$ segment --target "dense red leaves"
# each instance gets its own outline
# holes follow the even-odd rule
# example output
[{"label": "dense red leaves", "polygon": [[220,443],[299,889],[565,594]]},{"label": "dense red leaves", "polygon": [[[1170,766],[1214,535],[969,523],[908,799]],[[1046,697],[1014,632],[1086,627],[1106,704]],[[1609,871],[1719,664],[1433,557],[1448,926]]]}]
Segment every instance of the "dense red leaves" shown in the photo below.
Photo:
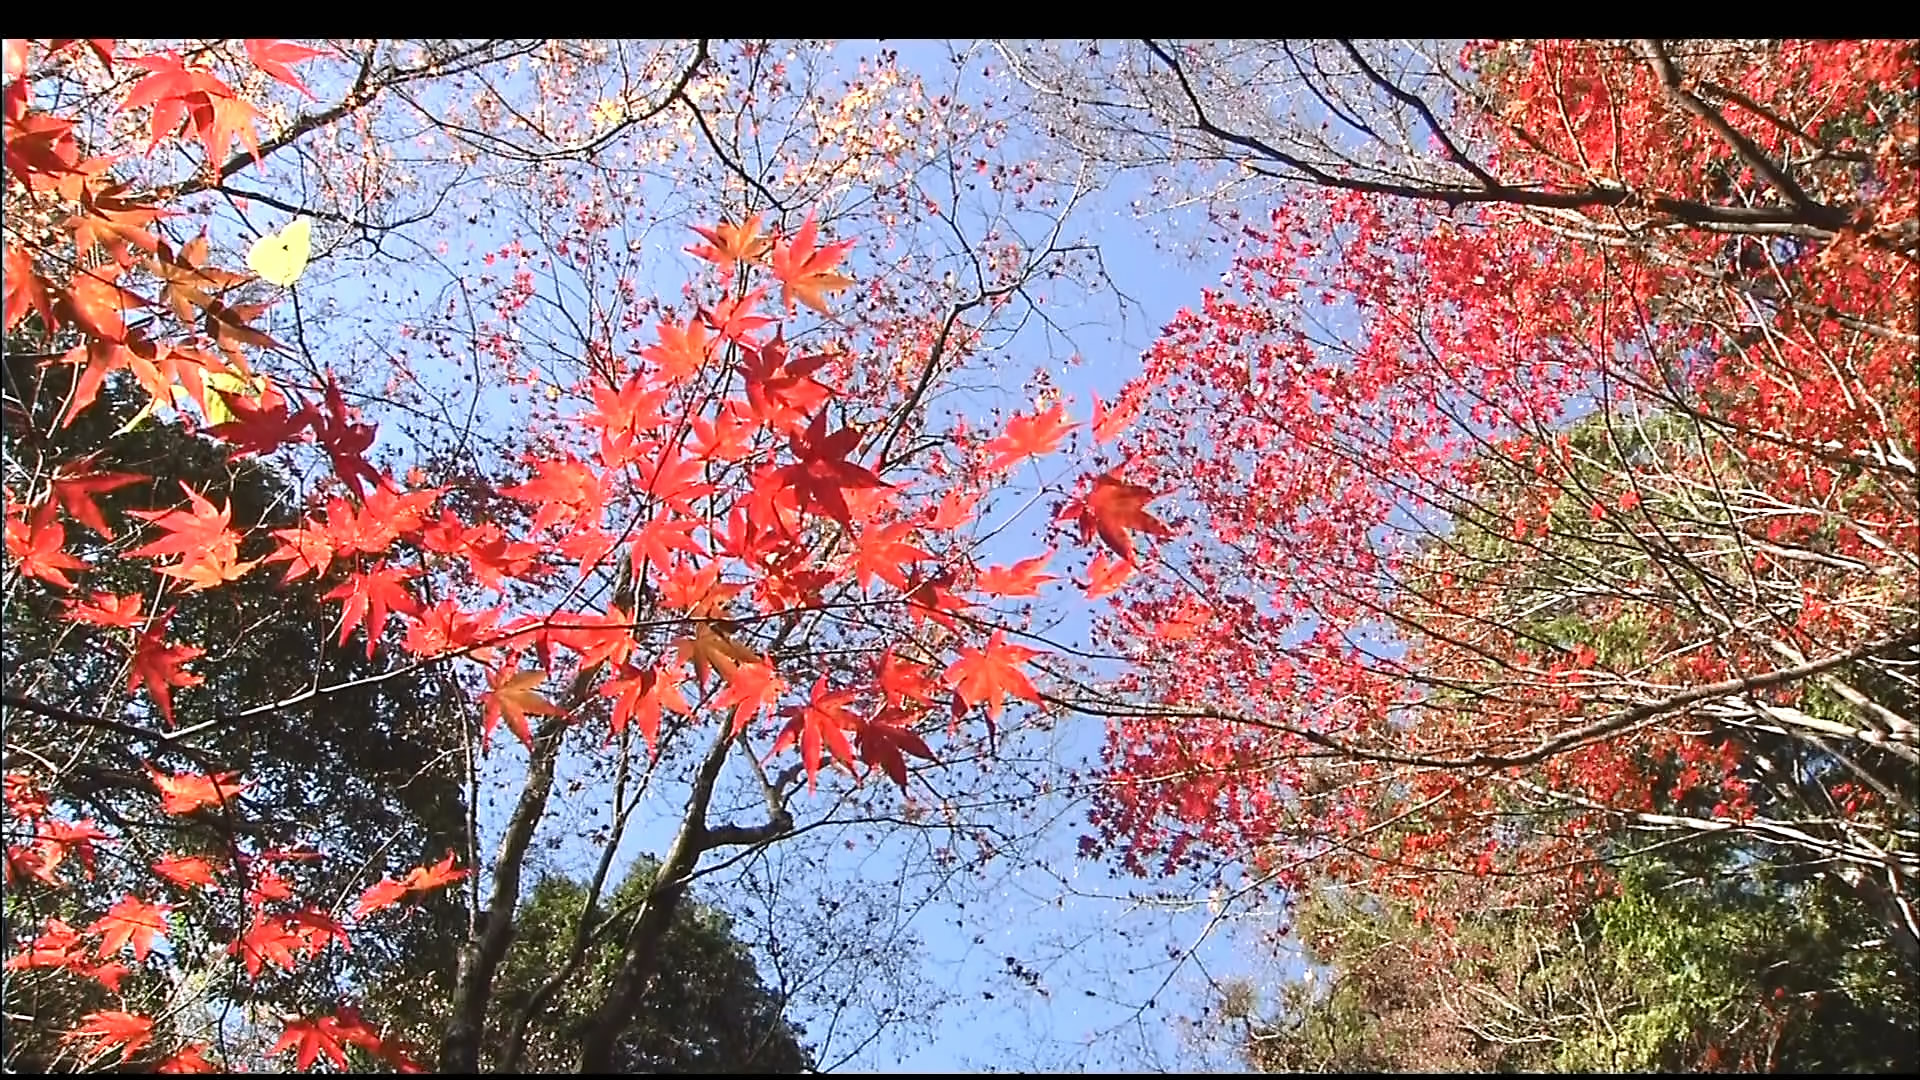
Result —
[{"label": "dense red leaves", "polygon": [[[1911,45],[1882,42],[1754,43],[1688,51],[1682,67],[1729,90],[1715,104],[1818,199],[1856,214],[1855,225],[1789,240],[1693,227],[1655,205],[1655,196],[1693,200],[1733,218],[1786,205],[1713,128],[1674,106],[1647,63],[1624,46],[1557,42],[1493,44],[1486,85],[1501,112],[1482,129],[1503,180],[1555,190],[1588,188],[1598,176],[1637,200],[1583,216],[1300,192],[1245,226],[1243,255],[1218,288],[1172,320],[1119,401],[1141,403],[1116,448],[1127,484],[1178,498],[1184,529],[1175,568],[1105,563],[1100,570],[1130,574],[1102,637],[1144,659],[1130,686],[1145,700],[1242,714],[1254,725],[1179,715],[1113,721],[1095,847],[1121,851],[1140,872],[1181,866],[1202,850],[1312,865],[1296,873],[1367,888],[1422,889],[1435,881],[1414,865],[1539,882],[1539,868],[1589,864],[1604,812],[1538,833],[1495,826],[1510,799],[1544,805],[1520,778],[1352,761],[1333,771],[1311,765],[1323,751],[1284,727],[1396,754],[1522,753],[1636,700],[1782,666],[1786,654],[1836,657],[1900,629],[1890,610],[1861,600],[1913,572],[1889,560],[1919,540],[1910,492],[1912,434],[1917,424],[1910,341],[1913,318],[1914,266],[1863,223],[1913,219],[1914,164],[1864,158],[1845,170],[1812,163],[1846,131],[1887,130],[1882,94],[1912,85]],[[1691,737],[1709,726],[1679,712],[1525,769],[1523,780],[1623,813],[1670,811],[1732,830],[1756,814],[1738,744]],[[1089,498],[1066,515],[1124,557],[1125,524],[1106,536]],[[1315,834],[1369,839],[1329,855],[1289,836],[1307,812]],[[1307,329],[1328,316],[1342,320],[1339,348]],[[1115,413],[1095,403],[1095,438]],[[1428,800],[1417,827],[1396,816]]]},{"label": "dense red leaves", "polygon": [[[1039,653],[956,617],[972,604],[958,582],[977,579],[981,592],[1033,596],[1046,555],[979,572],[955,533],[974,519],[979,494],[911,491],[881,478],[906,460],[892,436],[905,429],[842,340],[797,356],[764,300],[777,280],[785,313],[826,312],[829,297],[849,287],[847,241],[820,246],[812,213],[790,237],[761,235],[759,219],[702,230],[695,254],[732,272],[690,296],[693,318],[662,317],[652,343],[603,349],[601,377],[574,390],[594,404],[547,435],[528,434],[520,484],[469,476],[447,489],[411,475],[404,490],[369,461],[377,434],[330,370],[290,377],[306,399],[252,374],[249,351],[283,349],[256,326],[268,307],[232,302],[250,276],[219,266],[205,232],[181,246],[157,222],[174,210],[110,182],[111,159],[83,160],[72,122],[34,112],[21,84],[28,54],[9,43],[5,167],[26,188],[70,203],[54,220],[75,237],[84,269],[50,278],[36,271],[42,254],[7,237],[6,324],[12,330],[31,313],[81,340],[58,360],[78,370],[64,425],[91,406],[106,378],[123,371],[160,404],[171,405],[178,386],[203,410],[224,402],[235,419],[202,430],[232,455],[284,456],[305,477],[318,454],[327,463],[297,525],[271,530],[283,582],[339,578],[324,596],[342,603],[339,644],[363,626],[371,659],[398,622],[408,653],[484,676],[482,746],[501,721],[531,748],[530,716],[563,713],[538,690],[549,678],[572,681],[569,705],[606,698],[612,735],[634,726],[653,748],[666,711],[694,721],[722,716],[733,734],[771,738],[771,753],[798,752],[812,790],[829,755],[858,782],[878,771],[904,788],[910,758],[934,758],[918,728],[930,713],[981,705],[996,719],[1010,699],[1039,700],[1022,667]],[[183,907],[229,896],[245,915],[224,945],[250,979],[296,969],[348,935],[318,906],[295,907],[296,875],[276,866],[290,853],[234,850],[222,858],[180,853],[144,859]],[[253,149],[255,111],[197,56],[163,53],[112,60],[133,69],[120,110],[136,112],[155,150],[186,133],[216,168],[236,140]],[[8,498],[6,542],[12,565],[52,586],[70,589],[89,564],[68,552],[59,510],[107,542],[115,538],[95,498],[143,478],[95,470],[88,458],[59,465],[48,488]],[[794,661],[777,649],[780,622],[849,602],[886,635],[938,622],[953,644],[914,663],[886,648],[866,678],[818,675],[804,701],[793,696]],[[184,485],[186,505],[132,513],[152,526],[124,554],[155,561],[169,588],[215,589],[245,574],[232,508]],[[145,692],[170,727],[173,690],[203,681],[186,667],[218,644],[168,638],[172,609],[145,616],[146,596],[96,592],[61,609],[131,647],[129,690]],[[129,968],[100,958],[132,947],[136,964],[164,955],[170,908],[126,895],[81,933],[56,923],[8,966],[63,968],[115,988]],[[28,838],[7,848],[7,880],[57,886],[112,836],[89,821],[62,822],[27,780],[8,774],[7,803]],[[413,1067],[350,1007],[289,1022],[271,1052],[345,1068],[349,1046]],[[237,772],[170,773],[148,765],[164,813],[239,815]],[[1014,421],[991,449],[997,467],[1054,450],[1073,425],[1058,406]],[[466,876],[447,859],[371,885],[352,908],[357,919]],[[150,1019],[100,1011],[72,1036],[128,1058],[151,1041]],[[241,47],[259,72],[311,99],[296,67],[322,52],[286,42],[250,39]],[[177,1048],[161,1071],[211,1069],[199,1044]],[[525,603],[532,587],[582,586],[554,610]],[[610,600],[599,582],[619,559],[629,592]],[[859,460],[869,434],[897,452],[889,462]],[[229,393],[216,374],[248,379],[246,391]],[[480,589],[499,593],[499,607],[479,608]],[[777,733],[753,728],[771,714],[785,722]],[[126,268],[158,293],[140,296]]]}]

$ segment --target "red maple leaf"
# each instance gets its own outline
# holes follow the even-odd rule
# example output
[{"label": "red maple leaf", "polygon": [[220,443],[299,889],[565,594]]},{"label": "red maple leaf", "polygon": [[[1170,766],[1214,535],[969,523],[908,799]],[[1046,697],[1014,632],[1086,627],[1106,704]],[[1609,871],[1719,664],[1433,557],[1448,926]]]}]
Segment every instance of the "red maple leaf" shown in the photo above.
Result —
[{"label": "red maple leaf", "polygon": [[255,563],[237,561],[239,536],[229,528],[231,515],[230,504],[215,509],[212,503],[182,482],[181,487],[189,499],[190,509],[158,511],[130,511],[172,534],[127,552],[133,557],[154,557],[171,554],[181,555],[181,562],[158,567],[159,573],[189,581],[191,591],[242,577]]},{"label": "red maple leaf", "polygon": [[846,456],[857,448],[862,436],[857,429],[845,426],[831,435],[826,434],[826,408],[815,414],[805,433],[796,433],[790,439],[790,450],[797,461],[771,472],[772,483],[794,490],[800,511],[816,507],[845,526],[850,525],[850,512],[841,491],[852,488],[883,488],[889,486],[867,468],[846,460]]},{"label": "red maple leaf", "polygon": [[1137,414],[1139,405],[1137,396],[1125,394],[1110,408],[1101,401],[1096,392],[1093,396],[1093,410],[1092,423],[1095,444],[1103,444],[1116,437],[1129,426]]},{"label": "red maple leaf", "polygon": [[1070,501],[1056,517],[1055,521],[1076,520],[1082,544],[1088,542],[1095,533],[1120,557],[1131,562],[1134,558],[1133,531],[1161,537],[1172,535],[1170,528],[1144,510],[1145,504],[1157,496],[1149,489],[1124,481],[1111,471],[1096,478],[1089,493],[1081,499]]},{"label": "red maple leaf", "polygon": [[282,1035],[269,1051],[270,1056],[290,1049],[297,1050],[296,1067],[302,1071],[308,1070],[321,1053],[325,1053],[337,1068],[345,1069],[346,1059],[340,1033],[330,1015],[316,1018],[297,1019],[286,1022]]},{"label": "red maple leaf", "polygon": [[997,455],[984,466],[987,473],[997,472],[1027,456],[1039,456],[1052,452],[1064,436],[1079,425],[1064,415],[1064,401],[1055,403],[1050,409],[1031,416],[1017,416],[1008,422],[1004,434],[988,442],[984,449]]},{"label": "red maple leaf", "polygon": [[827,364],[829,357],[821,354],[790,358],[782,334],[776,334],[775,338],[757,349],[743,350],[740,367],[746,386],[748,414],[756,421],[782,431],[798,427],[802,419],[815,413],[830,396],[830,390],[811,376]]},{"label": "red maple leaf", "polygon": [[103,537],[112,539],[113,534],[93,500],[94,495],[111,491],[148,478],[140,474],[87,471],[96,454],[57,473],[52,483],[53,495],[76,522],[86,526]]},{"label": "red maple leaf", "polygon": [[244,45],[249,58],[257,68],[276,80],[300,92],[311,100],[318,100],[298,79],[286,65],[328,54],[323,51],[284,41],[268,39],[246,39]]},{"label": "red maple leaf", "polygon": [[959,658],[947,668],[944,678],[962,700],[971,705],[985,704],[989,720],[997,718],[1006,697],[1013,696],[1036,702],[1043,700],[1038,691],[1018,666],[1040,654],[1038,650],[1006,643],[1004,630],[995,630],[984,647],[979,649],[963,646],[956,649]]},{"label": "red maple leaf", "polygon": [[50,500],[40,504],[25,522],[10,517],[5,526],[5,546],[7,553],[15,559],[21,572],[29,576],[36,577],[63,588],[72,588],[74,583],[63,571],[88,569],[88,564],[64,551],[65,529],[56,518],[56,504]]},{"label": "red maple leaf", "polygon": [[174,854],[156,860],[151,866],[156,873],[183,888],[214,885],[215,871],[213,865],[204,857]]},{"label": "red maple leaf", "polygon": [[104,1010],[90,1013],[81,1018],[81,1023],[63,1034],[62,1041],[95,1040],[90,1053],[97,1054],[117,1046],[121,1047],[120,1061],[124,1063],[137,1051],[152,1040],[153,1019],[116,1010]]},{"label": "red maple leaf", "polygon": [[661,370],[661,377],[668,382],[677,382],[697,373],[705,364],[711,352],[713,341],[707,337],[705,325],[701,318],[690,318],[684,328],[671,319],[663,320],[656,327],[661,342],[642,351],[641,356],[658,364]]},{"label": "red maple leaf", "polygon": [[590,465],[566,453],[558,457],[535,459],[536,476],[522,484],[501,488],[500,493],[538,507],[530,528],[536,531],[566,518],[575,517],[590,509],[597,510],[607,502],[602,479]]},{"label": "red maple leaf", "polygon": [[217,1066],[207,1060],[204,1055],[209,1048],[206,1043],[194,1043],[183,1048],[172,1055],[158,1065],[155,1071],[165,1074],[215,1073],[221,1071]]},{"label": "red maple leaf", "polygon": [[298,962],[294,951],[303,945],[300,935],[295,932],[284,917],[278,914],[260,913],[255,916],[253,923],[243,935],[228,946],[228,954],[240,956],[250,979],[256,979],[267,964],[271,963],[287,971],[293,970]]},{"label": "red maple leaf", "polygon": [[789,717],[789,722],[776,739],[769,756],[776,755],[797,741],[812,792],[815,788],[823,747],[850,769],[854,763],[853,748],[847,737],[847,729],[859,723],[859,719],[846,707],[856,699],[857,693],[851,690],[829,691],[827,678],[823,675],[816,680],[807,702],[781,710],[781,715]]},{"label": "red maple leaf", "polygon": [[737,297],[730,296],[720,300],[710,309],[700,309],[700,316],[725,340],[749,349],[756,344],[749,335],[754,331],[772,323],[773,319],[755,312],[755,308],[764,295],[765,286],[759,286]]},{"label": "red maple leaf", "polygon": [[932,555],[904,539],[914,532],[910,522],[896,522],[889,525],[863,528],[855,540],[851,567],[862,590],[869,589],[872,578],[876,577],[897,589],[906,590],[908,581],[906,568],[919,560],[932,559]]},{"label": "red maple leaf", "polygon": [[676,680],[663,677],[659,669],[639,669],[622,663],[618,677],[610,679],[600,687],[600,695],[615,699],[610,720],[610,737],[619,737],[630,720],[635,722],[651,753],[656,741],[663,707],[681,715],[689,715],[692,709],[679,690]]},{"label": "red maple leaf", "polygon": [[137,689],[144,683],[169,726],[172,722],[171,688],[199,685],[203,680],[201,676],[184,670],[185,663],[204,654],[204,650],[191,646],[165,643],[161,638],[167,620],[174,613],[170,609],[141,634],[136,643],[129,682],[129,689]]},{"label": "red maple leaf", "polygon": [[903,752],[928,760],[933,760],[933,755],[920,736],[905,728],[882,722],[878,718],[858,724],[856,734],[860,758],[871,766],[880,768],[904,790],[907,782],[907,772]]},{"label": "red maple leaf", "polygon": [[59,918],[46,917],[44,931],[25,947],[7,960],[4,967],[9,970],[40,967],[60,968],[86,963],[86,946],[79,932]]},{"label": "red maple leaf", "polygon": [[[4,247],[4,321],[7,331],[30,310],[38,312],[44,325],[55,328],[52,312],[52,302],[47,292],[45,281],[34,272],[31,257],[23,247],[9,242]],[[7,157],[11,160],[13,147],[9,144]],[[12,45],[15,39],[7,39],[7,44]]]},{"label": "red maple leaf", "polygon": [[150,904],[131,896],[125,896],[115,903],[104,916],[89,927],[87,932],[104,935],[98,954],[102,959],[110,959],[124,947],[132,945],[136,962],[144,962],[156,938],[164,937],[168,929],[165,916],[170,909],[167,905]]},{"label": "red maple leaf", "polygon": [[1054,553],[1050,551],[1019,561],[1009,567],[994,565],[979,574],[976,584],[981,591],[1002,596],[1037,596],[1039,585],[1057,579],[1056,575],[1039,573],[1042,568]]},{"label": "red maple leaf", "polygon": [[336,474],[356,497],[363,496],[362,481],[378,483],[380,474],[362,456],[373,444],[376,433],[374,425],[354,422],[345,404],[337,381],[329,374],[325,395],[325,413],[314,413],[312,423],[316,439],[327,452],[334,466]]},{"label": "red maple leaf", "polygon": [[296,399],[291,400],[269,385],[258,396],[257,400],[240,395],[221,396],[234,419],[208,428],[210,434],[233,445],[229,457],[266,453],[292,441],[316,421],[318,415]]},{"label": "red maple leaf", "polygon": [[1093,599],[1106,595],[1118,589],[1133,573],[1134,569],[1132,562],[1119,558],[1109,558],[1105,552],[1096,552],[1088,566],[1088,580],[1083,586],[1087,599]]},{"label": "red maple leaf", "polygon": [[327,593],[324,598],[344,600],[339,641],[343,646],[354,628],[365,622],[367,626],[366,655],[372,657],[392,612],[400,612],[410,616],[419,614],[419,606],[406,585],[408,572],[383,562],[368,571],[353,574],[343,583]]},{"label": "red maple leaf", "polygon": [[733,733],[738,734],[757,715],[774,705],[788,688],[787,682],[777,674],[771,664],[757,660],[736,666],[728,676],[726,685],[711,701],[711,706],[716,709],[733,708]]},{"label": "red maple leaf", "polygon": [[84,600],[68,601],[67,615],[72,620],[101,626],[130,628],[139,625],[143,619],[141,597],[136,594],[121,596],[103,592],[94,592]]},{"label": "red maple leaf", "polygon": [[364,918],[371,913],[392,905],[404,897],[408,891],[405,885],[394,879],[386,878],[367,889],[357,901],[352,913],[356,919]]},{"label": "red maple leaf", "polygon": [[238,537],[230,532],[231,509],[229,504],[216,509],[210,501],[182,481],[180,487],[189,499],[189,508],[157,511],[130,511],[171,534],[127,552],[131,557],[156,557],[166,555],[199,556],[225,544],[237,547]]}]

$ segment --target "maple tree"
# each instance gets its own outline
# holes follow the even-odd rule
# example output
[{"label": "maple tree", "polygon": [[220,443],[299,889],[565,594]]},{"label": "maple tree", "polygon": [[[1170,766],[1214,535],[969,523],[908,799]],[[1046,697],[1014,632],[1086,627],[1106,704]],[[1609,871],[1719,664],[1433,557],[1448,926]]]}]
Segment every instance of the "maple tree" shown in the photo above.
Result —
[{"label": "maple tree", "polygon": [[[1113,593],[1102,639],[1135,670],[1075,703],[1112,713],[1105,792],[1090,851],[1112,851],[1142,874],[1227,864],[1289,892],[1345,886],[1407,901],[1415,919],[1442,935],[1471,916],[1447,875],[1486,877],[1491,893],[1569,917],[1612,888],[1610,836],[1679,844],[1725,834],[1761,866],[1808,865],[1879,928],[1884,963],[1920,962],[1920,920],[1914,910],[1916,564],[1915,203],[1914,55],[1909,41],[1670,43],[1488,42],[1433,59],[1421,80],[1357,42],[1284,49],[1145,42],[1082,73],[1031,65],[1020,72],[1107,138],[1126,138],[1081,88],[1116,64],[1154,73],[1139,107],[1169,118],[1168,128],[1088,151],[1202,153],[1240,166],[1214,220],[1240,234],[1240,255],[1220,285],[1169,323],[1128,392],[1144,404],[1112,451],[1127,466],[1114,508],[1133,514],[1135,491],[1181,527]],[[1355,145],[1301,131],[1241,81],[1255,59],[1287,55]],[[1247,189],[1269,179],[1263,207],[1247,213]],[[1103,520],[1069,507],[1089,535]]]},{"label": "maple tree", "polygon": [[[982,576],[969,530],[997,464],[934,421],[931,391],[978,352],[982,329],[1063,253],[1007,243],[974,263],[974,287],[926,297],[899,288],[942,252],[914,249],[860,262],[859,217],[818,212],[861,184],[868,223],[941,210],[900,157],[912,123],[949,152],[984,129],[882,64],[850,91],[816,158],[784,158],[777,194],[711,133],[701,104],[765,58],[762,44],[658,51],[643,75],[680,128],[619,144],[649,154],[697,140],[718,172],[680,302],[634,303],[631,254],[608,207],[637,196],[588,174],[559,216],[541,186],[636,121],[640,86],[598,99],[514,150],[495,95],[478,94],[473,113],[408,95],[453,93],[468,73],[535,54],[556,67],[531,77],[542,94],[586,67],[590,45],[431,44],[405,60],[399,47],[252,41],[148,45],[9,42],[5,95],[8,160],[7,329],[37,335],[9,398],[31,435],[6,474],[10,593],[92,628],[125,677],[81,709],[9,681],[8,709],[183,755],[192,765],[148,766],[154,808],[211,830],[206,850],[170,853],[150,870],[177,901],[157,906],[133,883],[122,896],[71,895],[102,910],[79,936],[46,921],[15,964],[117,991],[122,943],[146,985],[168,967],[217,973],[228,1001],[337,957],[420,899],[456,890],[470,920],[422,1045],[396,1035],[401,1002],[303,1000],[238,1048],[214,1044],[188,1022],[162,1028],[152,994],[86,1013],[69,1044],[170,1070],[260,1062],[474,1069],[535,833],[553,809],[562,754],[598,748],[617,781],[609,858],[630,815],[628,772],[679,771],[689,794],[673,842],[611,946],[609,977],[572,1032],[578,1069],[605,1070],[656,974],[660,944],[704,855],[756,850],[794,834],[798,786],[854,804],[931,792],[943,742],[965,746],[964,720],[999,721],[1010,697],[1038,703],[1039,650],[993,597],[1026,595],[1045,575]],[[418,677],[477,778],[481,756],[526,755],[491,854],[472,825],[444,858],[430,848],[399,873],[370,836],[309,851],[262,842],[259,770],[229,767],[207,733],[270,722],[387,680]],[[407,185],[368,177],[392,159],[374,136],[382,93],[433,120],[459,162],[475,141],[527,168],[507,184],[530,220],[462,289],[492,306],[456,345],[433,307],[400,321],[398,356],[374,365],[308,313],[343,225],[382,234]],[[172,413],[194,444],[287,477],[297,520],[274,520],[204,480],[180,478],[175,499],[151,469],[94,470],[92,455],[49,452],[127,393]],[[375,670],[265,700],[217,675],[227,650],[192,605],[250,588],[310,589],[334,621],[310,642],[315,674],[353,654]],[[82,817],[68,777],[8,738],[9,867],[57,892],[80,885],[98,846],[118,849],[147,823],[117,818],[110,833]],[[208,194],[234,199],[246,229],[254,206],[295,206],[316,220],[313,267],[275,271],[272,286],[240,271]],[[562,365],[516,343],[541,334],[536,274],[557,265],[594,280],[582,338]],[[360,137],[378,147],[355,169],[330,170],[310,199],[264,189],[291,149],[329,163]],[[401,431],[454,377],[426,367],[458,352],[474,395],[468,422]],[[764,798],[760,824],[712,821],[716,785],[736,754]],[[1010,433],[1021,455],[1046,453],[1073,427],[1055,409],[1050,428]],[[109,526],[96,502],[123,486],[149,496]],[[507,390],[507,400],[487,434],[471,421],[483,395]],[[130,564],[146,570],[144,591],[102,586]],[[1155,531],[1136,506],[1099,528]],[[416,467],[402,471],[383,434],[404,433]],[[781,97],[779,71],[740,105]],[[434,71],[434,90],[398,89]]]}]

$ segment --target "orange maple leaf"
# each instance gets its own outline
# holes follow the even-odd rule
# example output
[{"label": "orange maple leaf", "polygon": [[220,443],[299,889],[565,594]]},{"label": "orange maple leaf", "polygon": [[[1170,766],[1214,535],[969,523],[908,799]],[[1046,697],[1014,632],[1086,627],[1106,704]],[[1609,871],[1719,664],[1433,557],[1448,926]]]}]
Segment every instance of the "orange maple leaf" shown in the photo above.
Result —
[{"label": "orange maple leaf", "polygon": [[707,240],[711,246],[700,245],[690,246],[686,250],[697,257],[711,261],[724,268],[730,268],[737,261],[755,262],[761,259],[772,244],[772,239],[758,234],[761,214],[748,215],[743,223],[736,225],[723,221],[711,230],[701,226],[692,226],[693,230]]},{"label": "orange maple leaf", "polygon": [[440,888],[469,876],[470,870],[453,868],[457,856],[450,850],[445,857],[434,865],[417,867],[411,870],[401,880],[386,878],[367,889],[356,903],[353,915],[357,919],[391,905],[411,893],[425,892]]},{"label": "orange maple leaf", "polygon": [[490,689],[485,696],[486,710],[483,722],[483,751],[487,746],[495,726],[504,718],[509,728],[531,751],[533,747],[533,738],[526,718],[528,714],[547,715],[561,715],[564,711],[550,702],[535,690],[548,676],[544,669],[521,670],[509,664],[495,671],[490,678]]},{"label": "orange maple leaf", "polygon": [[655,327],[661,342],[642,350],[641,356],[659,365],[662,378],[669,383],[677,382],[698,373],[707,360],[715,340],[707,336],[705,320],[694,315],[683,328],[671,318],[662,321]]},{"label": "orange maple leaf", "polygon": [[822,314],[829,314],[824,294],[844,290],[853,284],[852,279],[831,271],[852,247],[852,241],[844,241],[815,250],[816,224],[814,214],[810,213],[790,242],[774,247],[770,264],[774,274],[782,284],[782,300],[789,312],[793,311],[795,298]]},{"label": "orange maple leaf", "polygon": [[185,774],[167,774],[149,763],[143,763],[156,787],[162,795],[162,810],[169,814],[185,815],[203,807],[215,807],[243,792],[251,783],[237,783],[239,772],[228,772],[209,775]]}]

